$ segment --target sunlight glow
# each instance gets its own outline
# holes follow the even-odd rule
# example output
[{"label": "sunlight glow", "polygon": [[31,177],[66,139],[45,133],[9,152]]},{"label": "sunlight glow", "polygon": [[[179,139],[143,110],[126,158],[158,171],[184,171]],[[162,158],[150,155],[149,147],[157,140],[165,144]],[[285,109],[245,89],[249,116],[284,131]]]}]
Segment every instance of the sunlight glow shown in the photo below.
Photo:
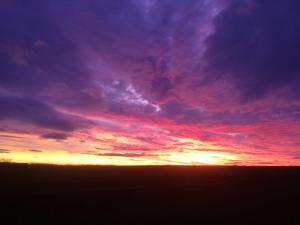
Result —
[{"label": "sunlight glow", "polygon": [[232,161],[238,159],[238,157],[230,154],[217,152],[201,152],[197,151],[199,152],[193,152],[175,153],[171,154],[168,158],[169,160],[182,163],[185,164],[189,164],[193,165],[195,164],[216,165],[223,165]]}]

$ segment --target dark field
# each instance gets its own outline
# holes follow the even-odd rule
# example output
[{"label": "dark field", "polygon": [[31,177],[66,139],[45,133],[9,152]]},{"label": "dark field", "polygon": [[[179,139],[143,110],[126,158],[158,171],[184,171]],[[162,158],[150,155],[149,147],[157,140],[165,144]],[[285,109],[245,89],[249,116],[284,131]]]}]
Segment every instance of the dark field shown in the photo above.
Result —
[{"label": "dark field", "polygon": [[61,166],[3,164],[0,167],[0,193],[1,215],[0,224],[6,225],[33,224],[47,225],[52,224],[128,224],[132,225],[153,224],[275,224],[300,224],[300,168],[294,167],[199,167],[164,166],[142,167]]}]

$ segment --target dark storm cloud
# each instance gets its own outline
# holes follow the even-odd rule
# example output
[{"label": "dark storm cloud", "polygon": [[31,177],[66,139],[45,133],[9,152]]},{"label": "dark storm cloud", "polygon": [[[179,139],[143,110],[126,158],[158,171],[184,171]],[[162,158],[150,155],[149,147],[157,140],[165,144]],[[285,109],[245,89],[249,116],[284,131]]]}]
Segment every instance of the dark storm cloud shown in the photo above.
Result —
[{"label": "dark storm cloud", "polygon": [[207,61],[207,70],[209,73],[207,80],[213,81],[217,79],[231,79],[236,84],[236,88],[241,92],[241,101],[246,102],[260,98],[267,94],[270,94],[282,90],[284,94],[280,97],[287,98],[291,97],[300,98],[300,65],[299,61],[300,55],[300,2],[296,0],[281,0],[277,1],[267,0],[231,0],[227,8],[216,17],[215,22],[215,32],[207,41],[207,48],[205,60]]},{"label": "dark storm cloud", "polygon": [[56,133],[50,133],[44,134],[40,137],[47,139],[63,140],[67,139],[68,137],[68,135],[64,133],[58,133],[54,132]]},{"label": "dark storm cloud", "polygon": [[0,114],[0,120],[15,120],[28,123],[33,124],[40,127],[57,130],[68,131],[72,131],[80,126],[78,122],[72,117],[59,112],[51,107],[51,106],[42,102],[29,98],[14,97],[0,96],[0,103],[1,107]]}]

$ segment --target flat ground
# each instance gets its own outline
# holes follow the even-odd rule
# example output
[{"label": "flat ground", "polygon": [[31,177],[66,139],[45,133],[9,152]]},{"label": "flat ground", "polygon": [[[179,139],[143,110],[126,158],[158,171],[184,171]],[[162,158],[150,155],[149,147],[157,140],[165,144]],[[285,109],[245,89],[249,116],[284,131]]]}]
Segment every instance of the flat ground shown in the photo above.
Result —
[{"label": "flat ground", "polygon": [[33,224],[47,225],[62,224],[104,224],[128,224],[132,225],[157,224],[251,224],[283,224],[300,224],[300,167],[213,167],[193,166],[189,167],[177,166],[124,167],[104,166],[57,166],[10,164],[0,164],[0,224],[6,225]]}]

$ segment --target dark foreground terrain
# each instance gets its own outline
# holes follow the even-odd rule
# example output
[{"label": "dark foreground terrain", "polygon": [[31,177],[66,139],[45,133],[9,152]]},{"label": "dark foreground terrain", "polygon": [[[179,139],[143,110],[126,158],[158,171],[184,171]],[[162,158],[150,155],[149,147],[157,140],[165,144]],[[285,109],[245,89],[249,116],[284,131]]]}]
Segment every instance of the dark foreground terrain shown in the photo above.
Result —
[{"label": "dark foreground terrain", "polygon": [[247,224],[296,224],[300,224],[300,168],[294,167],[182,167],[178,166],[144,167],[58,166],[5,164],[0,164],[0,224],[6,225],[33,224],[45,225],[64,224],[68,225],[75,224],[127,224],[134,225],[153,224]]}]

